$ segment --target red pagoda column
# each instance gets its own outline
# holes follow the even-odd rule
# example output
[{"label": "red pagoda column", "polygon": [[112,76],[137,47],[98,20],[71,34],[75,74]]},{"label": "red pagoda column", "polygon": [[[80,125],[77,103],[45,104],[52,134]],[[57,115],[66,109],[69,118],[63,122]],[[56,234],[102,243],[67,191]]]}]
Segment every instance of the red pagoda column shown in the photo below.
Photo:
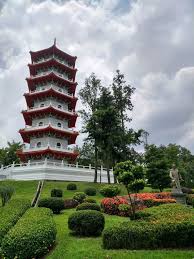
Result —
[{"label": "red pagoda column", "polygon": [[27,81],[29,92],[24,94],[27,105],[27,110],[22,111],[26,126],[24,129],[20,129],[19,132],[24,142],[28,144],[23,149],[18,151],[17,154],[22,162],[33,161],[40,161],[46,158],[52,161],[57,161],[62,160],[71,161],[75,160],[78,155],[78,153],[68,148],[68,145],[75,143],[78,132],[72,129],[75,125],[77,117],[75,110],[77,99],[75,96],[75,92],[77,84],[75,81],[76,72],[75,63],[77,57],[71,56],[57,48],[55,44],[49,48],[34,52],[30,51],[31,59],[31,64],[29,64],[30,77],[26,78]]}]

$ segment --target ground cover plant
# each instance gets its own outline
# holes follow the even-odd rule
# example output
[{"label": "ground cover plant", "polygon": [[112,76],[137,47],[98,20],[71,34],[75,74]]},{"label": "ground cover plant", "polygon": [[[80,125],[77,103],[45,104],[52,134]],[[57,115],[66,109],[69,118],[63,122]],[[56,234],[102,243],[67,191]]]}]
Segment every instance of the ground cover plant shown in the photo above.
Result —
[{"label": "ground cover plant", "polygon": [[179,204],[166,204],[158,207],[154,207],[146,209],[137,213],[138,221],[133,221],[114,227],[106,229],[103,234],[103,244],[104,248],[109,249],[127,249],[160,248],[173,248],[188,247],[192,247],[194,242],[194,216],[193,209]]},{"label": "ground cover plant", "polygon": [[44,254],[48,253],[49,249],[53,246],[56,238],[56,226],[52,216],[52,210],[45,208],[30,208],[8,233],[3,239],[1,249],[2,249],[2,253],[5,258],[18,258],[22,259],[31,258],[39,258]]},{"label": "ground cover plant", "polygon": [[2,240],[5,235],[16,223],[19,219],[31,205],[29,200],[21,199],[14,199],[10,201],[4,206],[5,207],[0,208],[0,245],[2,241]]}]

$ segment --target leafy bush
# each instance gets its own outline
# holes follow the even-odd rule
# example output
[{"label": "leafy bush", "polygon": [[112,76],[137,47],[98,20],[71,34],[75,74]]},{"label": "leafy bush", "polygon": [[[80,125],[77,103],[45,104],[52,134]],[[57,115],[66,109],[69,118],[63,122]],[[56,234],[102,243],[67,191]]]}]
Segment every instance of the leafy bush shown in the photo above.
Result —
[{"label": "leafy bush", "polygon": [[193,194],[194,193],[192,189],[191,188],[183,187],[182,188],[182,192],[188,194]]},{"label": "leafy bush", "polygon": [[106,185],[100,189],[100,194],[104,196],[105,197],[112,197],[117,196],[120,192],[120,188],[116,185]]},{"label": "leafy bush", "polygon": [[144,199],[144,201],[143,201],[145,206],[149,208],[149,207],[156,206],[169,203],[176,203],[176,200],[174,199],[146,199],[148,200]]},{"label": "leafy bush", "polygon": [[86,197],[86,194],[83,192],[77,192],[75,193],[74,194],[73,199],[79,202],[80,203],[82,203]]},{"label": "leafy bush", "polygon": [[18,258],[22,259],[31,258],[39,258],[47,253],[54,243],[56,238],[56,228],[55,223],[52,216],[52,212],[48,209],[44,208],[30,208],[8,233],[3,240],[2,245],[2,253],[5,258]]},{"label": "leafy bush", "polygon": [[96,194],[96,189],[93,187],[90,187],[86,188],[84,192],[85,192],[86,195],[91,196],[95,196]]},{"label": "leafy bush", "polygon": [[130,216],[131,214],[131,206],[128,204],[120,204],[118,207],[119,212],[118,215],[123,216]]},{"label": "leafy bush", "polygon": [[59,214],[64,208],[64,203],[63,199],[54,197],[50,198],[48,198],[40,199],[38,203],[38,207],[43,207],[48,208],[52,210],[54,214]]},{"label": "leafy bush", "polygon": [[74,183],[69,183],[67,186],[67,190],[77,190],[77,185]]},{"label": "leafy bush", "polygon": [[29,200],[23,199],[16,199],[9,201],[5,206],[0,209],[0,245],[4,236],[19,219],[31,205]]},{"label": "leafy bush", "polygon": [[51,192],[51,197],[62,197],[63,195],[63,193],[61,189],[52,189]]},{"label": "leafy bush", "polygon": [[0,186],[0,197],[2,202],[2,206],[6,206],[5,205],[11,198],[14,193],[15,189],[11,186]]},{"label": "leafy bush", "polygon": [[194,218],[193,209],[179,204],[167,204],[157,207],[149,208],[137,213],[138,214],[143,217],[138,218],[144,220],[132,221],[123,223],[118,226],[109,228],[104,231],[103,238],[103,244],[104,248],[109,249],[132,249],[155,248],[174,248],[189,247],[193,246],[194,240]]},{"label": "leafy bush", "polygon": [[81,203],[83,204],[79,204],[76,209],[77,210],[92,210],[101,211],[101,209],[99,205],[94,203]]},{"label": "leafy bush", "polygon": [[68,226],[69,228],[74,234],[84,236],[99,236],[102,232],[104,228],[105,222],[104,216],[101,212],[92,210],[85,210],[83,211],[77,211],[75,212],[71,215],[70,216],[68,220]]},{"label": "leafy bush", "polygon": [[104,213],[112,215],[119,215],[119,209],[118,209],[120,204],[124,204],[128,205],[129,203],[126,198],[117,196],[113,198],[106,198],[102,199],[101,203],[101,207]]},{"label": "leafy bush", "polygon": [[69,209],[77,207],[78,203],[79,205],[78,201],[77,201],[73,199],[65,199],[64,202],[64,209]]},{"label": "leafy bush", "polygon": [[94,199],[90,198],[86,198],[85,197],[84,202],[92,203],[96,203],[98,202]]}]

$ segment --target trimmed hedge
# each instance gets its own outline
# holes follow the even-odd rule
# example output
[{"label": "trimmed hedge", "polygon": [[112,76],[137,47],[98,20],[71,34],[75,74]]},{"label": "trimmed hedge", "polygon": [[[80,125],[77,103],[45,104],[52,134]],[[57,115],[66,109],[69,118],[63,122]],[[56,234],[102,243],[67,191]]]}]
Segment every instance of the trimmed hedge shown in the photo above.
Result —
[{"label": "trimmed hedge", "polygon": [[77,210],[92,210],[101,211],[101,209],[99,205],[94,203],[90,203],[86,202],[88,203],[83,203],[78,205],[76,209]]},{"label": "trimmed hedge", "polygon": [[75,192],[73,198],[75,200],[79,202],[77,203],[82,203],[87,196],[86,195],[84,192]]},{"label": "trimmed hedge", "polygon": [[67,186],[67,190],[77,190],[77,185],[74,183],[69,183]]},{"label": "trimmed hedge", "polygon": [[64,209],[69,209],[77,207],[78,203],[79,205],[78,201],[77,201],[73,199],[65,199],[64,202]]},{"label": "trimmed hedge", "polygon": [[90,198],[86,198],[85,197],[84,202],[91,203],[96,203],[98,202],[94,199]]},{"label": "trimmed hedge", "polygon": [[19,219],[31,205],[30,201],[25,199],[14,199],[10,201],[4,206],[5,207],[0,208],[0,245],[2,241],[2,240],[5,235],[16,223]]},{"label": "trimmed hedge", "polygon": [[60,199],[63,195],[63,191],[60,189],[52,189],[51,192],[51,197],[60,197]]},{"label": "trimmed hedge", "polygon": [[117,226],[106,229],[103,234],[103,244],[104,248],[109,249],[130,249],[165,248],[173,248],[192,247],[194,242],[194,216],[193,209],[179,204],[168,204],[157,207],[150,208],[136,214],[141,215],[144,220],[135,221],[127,222],[121,224]]},{"label": "trimmed hedge", "polygon": [[39,258],[47,253],[48,253],[49,249],[53,246],[56,239],[56,227],[55,223],[53,219],[51,210],[46,208],[30,208],[8,233],[3,240],[1,250],[2,248],[2,253],[5,258],[17,258],[21,259],[32,258]]},{"label": "trimmed hedge", "polygon": [[116,185],[106,185],[100,189],[100,194],[104,196],[105,197],[109,197],[109,198],[117,196],[120,192],[120,188]]},{"label": "trimmed hedge", "polygon": [[61,210],[65,209],[64,208],[64,200],[60,198],[53,197],[51,198],[46,198],[40,199],[38,203],[38,207],[43,207],[48,208],[52,210],[54,214],[60,214]]},{"label": "trimmed hedge", "polygon": [[101,212],[92,210],[84,210],[82,211],[77,211],[70,215],[68,221],[68,226],[69,228],[74,234],[84,236],[99,236],[102,232],[104,228],[105,222],[104,216]]},{"label": "trimmed hedge", "polygon": [[94,187],[89,187],[84,190],[84,191],[86,195],[91,196],[95,196],[97,191],[96,190]]}]

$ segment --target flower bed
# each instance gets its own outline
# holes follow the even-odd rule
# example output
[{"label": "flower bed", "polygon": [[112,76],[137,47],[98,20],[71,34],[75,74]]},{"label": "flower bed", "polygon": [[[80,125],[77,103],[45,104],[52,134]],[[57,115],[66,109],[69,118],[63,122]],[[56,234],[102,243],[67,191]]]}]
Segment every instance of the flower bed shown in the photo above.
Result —
[{"label": "flower bed", "polygon": [[129,204],[129,203],[126,197],[123,197],[117,196],[113,198],[106,198],[102,199],[101,203],[101,207],[104,213],[112,215],[119,215],[119,205],[122,204]]}]

